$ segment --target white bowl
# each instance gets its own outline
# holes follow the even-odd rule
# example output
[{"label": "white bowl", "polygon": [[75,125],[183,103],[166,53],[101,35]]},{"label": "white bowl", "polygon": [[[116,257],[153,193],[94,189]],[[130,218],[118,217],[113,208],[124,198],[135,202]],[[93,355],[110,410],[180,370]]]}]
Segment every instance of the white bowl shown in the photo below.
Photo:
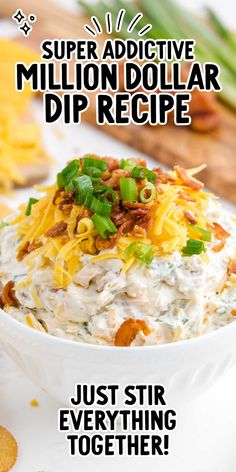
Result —
[{"label": "white bowl", "polygon": [[118,384],[122,387],[128,384],[156,384],[165,386],[168,401],[180,402],[185,401],[205,389],[214,382],[236,362],[236,322],[213,332],[190,340],[156,346],[121,348],[106,346],[98,346],[87,344],[82,344],[44,334],[27,327],[12,318],[2,310],[0,310],[0,344],[3,349],[34,383],[64,404],[69,404],[69,399],[74,393],[76,383]]}]

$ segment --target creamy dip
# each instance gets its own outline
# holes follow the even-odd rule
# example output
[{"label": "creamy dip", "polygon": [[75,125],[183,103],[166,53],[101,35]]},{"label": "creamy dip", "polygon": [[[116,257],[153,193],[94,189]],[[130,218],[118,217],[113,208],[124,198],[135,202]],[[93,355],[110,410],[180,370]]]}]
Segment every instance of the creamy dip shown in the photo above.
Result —
[{"label": "creamy dip", "polygon": [[[110,259],[92,262],[93,256],[86,254],[81,256],[79,269],[66,289],[56,288],[53,282],[53,269],[49,267],[42,267],[41,255],[35,255],[35,265],[29,276],[28,267],[24,261],[17,260],[16,256],[19,239],[17,232],[17,225],[4,227],[0,234],[0,270],[2,287],[10,280],[15,282],[15,294],[20,303],[20,308],[9,306],[4,308],[11,316],[24,323],[26,315],[30,314],[41,329],[53,335],[85,343],[113,345],[115,334],[125,320],[133,318],[146,321],[151,333],[145,336],[141,330],[135,338],[132,345],[153,345],[191,338],[219,328],[233,321],[232,310],[236,310],[236,283],[233,277],[227,277],[227,267],[230,259],[236,255],[236,221],[213,199],[208,206],[207,215],[210,221],[218,221],[230,235],[226,240],[224,248],[217,253],[213,249],[219,241],[213,236],[205,253],[186,257],[178,250],[172,254],[160,257],[154,257],[151,264],[147,265],[137,261],[126,272],[122,272],[124,261],[117,259]],[[99,254],[114,252],[116,249],[108,249]]]}]

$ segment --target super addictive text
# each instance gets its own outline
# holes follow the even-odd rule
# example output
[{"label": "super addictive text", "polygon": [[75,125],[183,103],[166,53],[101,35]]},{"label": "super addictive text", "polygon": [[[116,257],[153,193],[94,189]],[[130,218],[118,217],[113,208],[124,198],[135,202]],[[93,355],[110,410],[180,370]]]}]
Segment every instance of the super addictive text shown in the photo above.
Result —
[{"label": "super addictive text", "polygon": [[[188,114],[191,97],[191,91],[195,89],[208,92],[213,91],[217,92],[221,91],[219,65],[210,62],[202,64],[195,62],[194,48],[195,40],[130,40],[110,39],[105,41],[103,48],[99,48],[98,42],[90,40],[46,40],[41,43],[41,62],[35,62],[28,65],[20,62],[16,64],[16,89],[20,92],[24,90],[25,84],[29,83],[32,90],[43,92],[45,121],[50,124],[61,118],[65,124],[81,122],[82,115],[90,108],[95,110],[97,124],[120,125],[136,124],[165,125],[170,114],[177,125],[191,125],[191,119]],[[183,63],[185,67],[188,62],[188,73],[183,75]]]},{"label": "super addictive text", "polygon": [[71,408],[63,408],[59,410],[58,419],[58,425],[59,431],[64,432],[69,445],[69,452],[71,456],[104,455],[108,456],[119,455],[169,455],[169,432],[176,428],[176,412],[166,407],[165,390],[161,385],[127,385],[122,389],[117,385],[94,385],[78,384],[76,387],[75,396],[70,399]]}]

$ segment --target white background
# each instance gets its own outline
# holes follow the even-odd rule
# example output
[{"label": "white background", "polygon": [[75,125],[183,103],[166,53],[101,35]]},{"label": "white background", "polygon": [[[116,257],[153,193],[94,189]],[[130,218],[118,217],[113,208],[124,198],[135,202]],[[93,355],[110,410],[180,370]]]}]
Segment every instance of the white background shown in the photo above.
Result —
[{"label": "white background", "polygon": [[[27,380],[21,372],[4,356],[0,354],[0,424],[8,428],[16,436],[19,446],[19,456],[14,472],[110,472],[123,470],[123,472],[138,472],[144,469],[162,472],[236,472],[236,452],[235,448],[236,426],[236,411],[235,407],[236,389],[236,367],[205,394],[177,411],[178,417],[177,428],[170,441],[170,455],[163,458],[140,459],[122,458],[113,459],[103,458],[69,459],[67,445],[62,434],[57,432],[57,410],[59,405]],[[58,160],[58,168],[67,160],[77,153],[92,152],[104,155],[112,155],[120,157],[140,154],[87,125],[81,125],[79,129],[72,126],[65,128],[59,134],[57,125],[45,130],[45,141],[49,151]],[[235,26],[236,11],[236,3],[232,1],[209,0],[208,3],[215,7],[228,22],[231,26]],[[32,196],[32,190],[18,192],[17,198],[12,205],[16,207],[19,201]],[[185,5],[196,8],[204,2],[181,0]],[[57,0],[65,6],[73,8],[74,4],[73,0]],[[39,401],[39,408],[33,408],[28,404],[33,397]],[[40,117],[40,111],[36,105],[36,114]],[[54,167],[51,177],[57,172]]]}]

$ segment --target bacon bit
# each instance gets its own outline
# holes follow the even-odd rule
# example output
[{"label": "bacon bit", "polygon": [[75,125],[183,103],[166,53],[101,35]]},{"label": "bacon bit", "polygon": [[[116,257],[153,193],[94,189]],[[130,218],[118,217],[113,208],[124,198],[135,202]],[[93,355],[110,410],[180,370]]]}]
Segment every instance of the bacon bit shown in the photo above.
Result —
[{"label": "bacon bit", "polygon": [[64,194],[65,197],[65,193],[63,189],[59,188],[58,188],[55,193],[53,200],[53,204],[55,205],[56,204],[56,200]]},{"label": "bacon bit", "polygon": [[138,209],[131,210],[129,214],[130,217],[132,218],[136,218],[138,219],[146,217],[148,214],[150,209],[148,208],[136,208]]},{"label": "bacon bit", "polygon": [[17,258],[18,261],[22,261],[24,257],[28,254],[28,249],[30,244],[29,240],[28,242],[26,242],[24,246],[18,251]]},{"label": "bacon bit", "polygon": [[220,252],[225,246],[226,242],[227,241],[223,240],[222,241],[211,249],[215,252]]},{"label": "bacon bit", "polygon": [[133,231],[133,235],[138,238],[145,238],[147,237],[147,233],[146,229],[142,227],[139,225],[135,225]]},{"label": "bacon bit", "polygon": [[60,202],[59,206],[60,210],[62,206],[63,208],[63,205],[72,204],[74,202],[74,198],[73,198],[72,194],[67,194],[69,193],[64,192],[63,196],[64,198],[64,200]]},{"label": "bacon bit", "polygon": [[227,274],[229,275],[236,274],[236,260],[230,260],[229,265],[228,263]]},{"label": "bacon bit", "polygon": [[10,281],[3,287],[2,296],[1,294],[2,303],[5,305],[17,307],[19,306],[19,302],[16,297],[15,292],[15,286],[14,281]]},{"label": "bacon bit", "polygon": [[146,233],[147,233],[149,222],[150,224],[150,218],[148,217],[145,218],[141,220],[140,218],[138,221],[138,226],[143,228],[144,230],[145,228]]},{"label": "bacon bit", "polygon": [[107,170],[105,170],[102,174],[102,178],[103,180],[107,180],[107,179],[111,178],[112,174]]},{"label": "bacon bit", "polygon": [[132,202],[126,201],[122,201],[122,205],[125,207],[133,209],[142,209],[149,210],[149,208],[150,208],[148,204],[143,203],[139,202]]},{"label": "bacon bit", "polygon": [[213,223],[211,227],[213,231],[215,238],[223,241],[226,239],[230,236],[230,233],[229,233],[225,230],[223,228],[220,224],[215,222],[216,223]]},{"label": "bacon bit", "polygon": [[180,191],[179,193],[179,197],[186,201],[192,202],[196,202],[197,200],[197,199],[191,196],[187,193],[183,191]]},{"label": "bacon bit", "polygon": [[90,217],[92,215],[92,211],[89,209],[85,208],[83,211],[83,218],[86,217]]},{"label": "bacon bit", "polygon": [[121,226],[126,220],[125,215],[126,217],[126,213],[124,212],[121,212],[117,213],[111,213],[110,217],[113,222],[114,222],[117,227]]},{"label": "bacon bit", "polygon": [[192,225],[196,225],[197,223],[196,219],[194,217],[191,213],[186,210],[184,211],[184,215],[188,222],[192,224]]},{"label": "bacon bit", "polygon": [[111,214],[114,215],[121,212],[120,206],[120,202],[121,198],[120,193],[118,190],[115,190],[116,196],[117,196],[117,200],[113,208],[112,207],[112,211]]},{"label": "bacon bit", "polygon": [[64,201],[60,203],[59,207],[60,211],[64,214],[63,215],[69,216],[72,210],[73,206],[73,204],[71,203],[65,203],[65,201]]},{"label": "bacon bit", "polygon": [[29,244],[28,249],[28,253],[30,253],[42,246],[42,242],[40,241],[33,241]]},{"label": "bacon bit", "polygon": [[139,332],[142,331],[145,336],[148,336],[151,332],[151,331],[148,326],[144,320],[134,319],[128,319],[122,323],[115,335],[114,345],[118,347],[125,347],[130,346]]},{"label": "bacon bit", "polygon": [[137,158],[131,158],[135,161],[136,165],[136,166],[147,167],[147,164],[145,159]]},{"label": "bacon bit", "polygon": [[60,221],[50,228],[45,234],[46,237],[51,237],[53,238],[63,234],[64,232],[67,228],[67,223],[63,222],[65,221]]},{"label": "bacon bit", "polygon": [[197,191],[201,190],[203,188],[203,184],[191,178],[187,173],[186,169],[183,168],[177,165],[173,167],[176,172],[177,176],[183,183],[185,185]]},{"label": "bacon bit", "polygon": [[84,208],[82,212],[77,216],[76,221],[75,227],[74,229],[74,233],[76,233],[77,228],[78,224],[82,219],[86,217],[90,217],[92,215],[92,211],[86,208]]},{"label": "bacon bit", "polygon": [[40,241],[31,241],[33,242],[27,241],[24,246],[20,249],[18,253],[17,258],[19,261],[23,260],[24,257],[32,252],[42,246],[42,242]]},{"label": "bacon bit", "polygon": [[236,309],[232,309],[234,310],[231,310],[231,314],[232,316],[236,316]]},{"label": "bacon bit", "polygon": [[118,229],[117,233],[109,238],[108,240],[105,240],[98,236],[96,242],[96,246],[98,250],[109,249],[110,249],[114,248],[117,243],[118,239],[124,234],[128,232],[132,231],[133,228],[135,224],[136,223],[132,220],[126,220]]},{"label": "bacon bit", "polygon": [[111,236],[108,240],[104,240],[101,236],[98,236],[96,240],[96,247],[98,251],[101,251],[107,249],[113,249],[115,246],[117,242],[117,237],[116,234],[114,238],[114,236]]},{"label": "bacon bit", "polygon": [[113,172],[115,170],[119,169],[119,161],[120,160],[109,157],[105,157],[101,159],[104,160],[107,162],[107,168],[109,172]]},{"label": "bacon bit", "polygon": [[120,180],[122,177],[129,177],[131,174],[131,170],[129,169],[118,169],[113,172],[111,177],[110,178],[105,180],[104,177],[101,183],[115,189],[119,190],[119,186]]},{"label": "bacon bit", "polygon": [[127,234],[127,233],[132,231],[135,224],[135,221],[133,220],[126,220],[119,228],[117,233],[111,238],[114,238],[114,245],[116,244],[118,240],[123,234]]},{"label": "bacon bit", "polygon": [[117,237],[119,237],[126,233],[130,231],[132,231],[133,228],[135,224],[136,223],[132,220],[128,220],[126,221],[122,224],[118,230],[118,233],[116,234],[120,235]]},{"label": "bacon bit", "polygon": [[101,236],[98,236],[96,240],[96,247],[98,251],[101,251],[107,249],[112,249],[114,248],[116,244],[118,239],[117,234],[115,236],[111,236],[108,240],[104,240]]},{"label": "bacon bit", "polygon": [[4,304],[2,300],[2,298],[0,295],[0,308],[3,309],[4,308]]},{"label": "bacon bit", "polygon": [[159,167],[154,169],[153,168],[153,172],[157,175],[157,183],[163,183],[161,184],[170,183],[174,183],[175,181],[175,179],[169,174]]},{"label": "bacon bit", "polygon": [[133,221],[134,226],[137,225],[140,227],[144,228],[146,229],[151,217],[150,214],[150,210],[149,208],[145,209],[141,208],[136,208],[138,209],[131,210],[129,214],[129,218]]}]

